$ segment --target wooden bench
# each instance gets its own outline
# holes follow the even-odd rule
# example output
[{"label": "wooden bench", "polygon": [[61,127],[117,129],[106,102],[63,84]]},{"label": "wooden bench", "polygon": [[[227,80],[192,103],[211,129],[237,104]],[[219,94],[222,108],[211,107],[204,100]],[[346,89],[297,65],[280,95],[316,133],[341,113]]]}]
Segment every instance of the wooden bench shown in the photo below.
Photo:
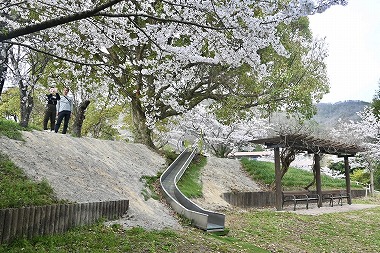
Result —
[{"label": "wooden bench", "polygon": [[298,202],[306,202],[306,209],[308,209],[309,203],[314,201],[318,202],[319,200],[320,199],[318,194],[314,194],[308,191],[283,191],[282,194],[282,207],[283,207],[285,202],[293,202],[294,204],[294,211],[296,210],[296,206]]},{"label": "wooden bench", "polygon": [[336,199],[338,199],[338,205],[340,204],[342,207],[343,203],[343,199],[347,199],[347,201],[350,197],[349,193],[348,195],[346,191],[347,190],[328,190],[322,192],[322,201],[327,199],[330,203],[330,207],[331,205],[333,207],[335,198]]}]

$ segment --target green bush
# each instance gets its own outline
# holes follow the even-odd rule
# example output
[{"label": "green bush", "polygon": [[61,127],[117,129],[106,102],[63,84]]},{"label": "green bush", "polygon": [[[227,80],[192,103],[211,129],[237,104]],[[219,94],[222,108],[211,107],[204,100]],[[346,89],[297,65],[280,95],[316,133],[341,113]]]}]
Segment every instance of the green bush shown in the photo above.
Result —
[{"label": "green bush", "polygon": [[341,172],[339,173],[344,174],[345,170],[345,167],[344,162],[340,161],[338,162],[336,162],[329,164],[328,168],[337,172]]},{"label": "green bush", "polygon": [[351,176],[351,180],[356,181],[364,185],[366,185],[370,183],[370,174],[368,172],[363,169],[357,169],[355,170],[354,170]]}]

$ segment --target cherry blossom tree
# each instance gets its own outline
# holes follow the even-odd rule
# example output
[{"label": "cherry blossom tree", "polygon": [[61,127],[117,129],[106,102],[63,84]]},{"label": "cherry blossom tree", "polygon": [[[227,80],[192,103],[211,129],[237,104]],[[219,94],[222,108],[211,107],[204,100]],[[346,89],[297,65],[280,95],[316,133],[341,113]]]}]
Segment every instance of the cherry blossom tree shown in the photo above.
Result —
[{"label": "cherry blossom tree", "polygon": [[374,192],[374,172],[379,163],[380,159],[380,122],[376,115],[373,113],[373,109],[371,107],[367,107],[362,111],[357,113],[360,118],[360,121],[354,122],[355,121],[346,122],[340,121],[338,127],[332,132],[335,137],[348,143],[356,144],[362,146],[365,150],[364,152],[360,152],[356,158],[356,166],[366,167],[370,173],[370,182],[372,195]]},{"label": "cherry blossom tree", "polygon": [[[314,99],[318,100],[327,91],[325,86],[319,86],[324,79],[320,79],[308,88],[303,84],[322,75],[324,70],[318,68],[318,64],[325,54],[320,51],[317,56],[302,50],[319,47],[296,31],[290,40],[299,42],[303,49],[293,56],[289,52],[296,51],[286,47],[287,43],[282,40],[280,25],[288,25],[304,16],[324,11],[332,5],[347,3],[342,0],[239,1],[202,1],[198,0],[176,1],[114,1],[90,3],[55,0],[29,1],[14,4],[7,0],[0,9],[0,21],[7,25],[0,31],[2,45],[20,45],[36,51],[43,51],[35,41],[50,49],[48,54],[71,63],[71,72],[75,73],[77,64],[93,66],[97,76],[113,81],[111,89],[115,89],[130,100],[135,127],[136,141],[152,146],[152,130],[156,122],[188,111],[206,99],[217,101],[227,106],[239,100],[239,110],[261,106],[269,111],[281,108],[297,109]],[[279,74],[293,62],[297,63],[300,73],[296,75]],[[283,57],[290,61],[279,60],[277,66],[269,59]],[[315,73],[305,79],[303,73]],[[30,28],[31,33],[26,32],[25,28]],[[57,69],[57,76],[63,71]],[[283,79],[280,83],[275,76]]]},{"label": "cherry blossom tree", "polygon": [[[0,6],[0,24],[4,26],[0,33],[0,42],[38,32],[77,21],[81,21],[85,19],[95,19],[99,17],[122,17],[128,19],[135,17],[139,17],[150,18],[158,21],[167,22],[181,23],[200,26],[206,28],[212,28],[219,22],[224,15],[229,16],[231,12],[223,14],[219,10],[234,10],[233,14],[237,19],[239,16],[237,12],[243,10],[242,7],[249,7],[251,14],[261,15],[263,9],[272,11],[276,11],[277,8],[288,8],[288,10],[280,15],[290,15],[288,16],[303,14],[312,14],[318,12],[322,12],[332,5],[339,4],[347,4],[347,0],[321,0],[315,1],[311,0],[293,1],[280,1],[269,3],[265,1],[259,1],[255,3],[248,2],[240,3],[233,1],[228,2],[196,1],[192,0],[182,1],[143,1],[139,2],[120,0],[81,2],[53,0],[38,1],[34,0],[15,2],[11,0],[3,0]],[[203,14],[209,14],[209,21],[202,25],[196,18],[192,20],[186,20],[194,11],[197,11]],[[166,10],[171,8],[177,14],[173,17],[166,15],[151,15],[159,13],[150,11],[157,10]],[[142,7],[139,13],[133,11],[135,6]],[[252,12],[252,7],[256,7],[257,13]],[[184,14],[182,18],[178,15]],[[250,17],[246,17],[243,21]]]},{"label": "cherry blossom tree", "polygon": [[19,90],[20,100],[20,120],[19,124],[23,127],[27,127],[29,122],[30,117],[33,109],[34,103],[34,99],[33,95],[36,85],[41,77],[49,60],[49,58],[44,54],[36,52],[30,52],[29,50],[19,46],[13,46],[9,52],[9,56],[10,62],[7,67],[11,71],[14,78],[15,86],[18,86]]},{"label": "cherry blossom tree", "polygon": [[216,116],[213,108],[203,103],[198,105],[190,111],[174,119],[177,124],[172,127],[171,134],[177,134],[176,139],[183,141],[189,140],[190,141],[199,141],[203,147],[205,152],[210,152],[219,157],[227,157],[228,154],[250,145],[249,141],[253,140],[253,139],[266,136],[271,127],[267,119],[260,118],[260,114],[258,111],[252,110],[243,118],[229,123],[224,121]]}]

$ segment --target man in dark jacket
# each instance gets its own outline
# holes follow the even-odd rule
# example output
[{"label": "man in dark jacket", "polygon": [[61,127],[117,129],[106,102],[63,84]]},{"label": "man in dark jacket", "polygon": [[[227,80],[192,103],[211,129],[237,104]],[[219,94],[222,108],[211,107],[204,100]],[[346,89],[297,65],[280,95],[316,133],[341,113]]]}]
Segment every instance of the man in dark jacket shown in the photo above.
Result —
[{"label": "man in dark jacket", "polygon": [[57,101],[60,100],[60,96],[57,92],[57,89],[53,87],[50,87],[49,92],[49,94],[46,94],[47,102],[43,124],[43,126],[44,130],[48,130],[47,125],[47,124],[50,119],[50,130],[53,131],[55,126],[56,110]]}]

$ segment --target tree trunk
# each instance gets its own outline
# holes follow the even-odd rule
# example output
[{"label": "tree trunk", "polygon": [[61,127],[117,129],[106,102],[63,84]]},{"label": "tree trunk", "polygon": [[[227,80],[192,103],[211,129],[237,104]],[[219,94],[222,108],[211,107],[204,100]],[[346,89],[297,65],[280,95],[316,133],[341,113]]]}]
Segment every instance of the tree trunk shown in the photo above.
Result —
[{"label": "tree trunk", "polygon": [[76,116],[74,121],[72,135],[77,137],[81,137],[81,133],[83,122],[85,118],[85,114],[86,110],[90,103],[90,101],[89,100],[85,100],[81,102],[78,109],[76,113]]},{"label": "tree trunk", "polygon": [[[286,147],[288,148],[283,148],[280,155],[281,167],[281,180],[287,172],[290,166],[291,162],[293,162],[295,159],[295,155],[296,155],[298,151],[295,149],[291,147]],[[276,184],[276,180],[275,180],[271,183],[270,187],[273,191],[276,187],[275,182]]]},{"label": "tree trunk", "polygon": [[145,145],[154,149],[156,149],[152,139],[152,130],[147,126],[146,121],[146,117],[144,112],[141,106],[140,100],[136,98],[132,98],[131,104],[132,114],[132,118],[134,130],[134,142],[139,143],[145,144]]},{"label": "tree trunk", "polygon": [[373,167],[371,163],[370,174],[370,192],[372,197],[374,197],[375,192],[374,189],[374,165]]},{"label": "tree trunk", "polygon": [[7,69],[7,59],[8,61],[7,51],[9,48],[4,45],[6,44],[0,43],[0,98],[4,87],[6,77]]},{"label": "tree trunk", "polygon": [[[1,64],[0,67],[0,98],[4,87],[5,81],[5,75],[7,71],[7,68],[3,65],[5,64]],[[0,60],[1,62],[1,58]]]},{"label": "tree trunk", "polygon": [[315,185],[316,181],[316,175],[315,162],[313,162],[312,170],[313,174],[313,180],[303,189],[308,190],[309,190],[310,187],[314,185]]},{"label": "tree trunk", "polygon": [[19,125],[23,127],[28,127],[28,122],[29,124],[30,117],[34,104],[33,98],[31,95],[32,91],[28,91],[28,85],[24,84],[25,83],[21,80],[19,81],[20,99],[20,113],[21,117]]},{"label": "tree trunk", "polygon": [[281,160],[281,179],[282,179],[288,170],[290,166],[291,162],[292,162],[296,159],[295,158],[297,151],[291,147],[288,147],[283,149],[280,156]]}]

